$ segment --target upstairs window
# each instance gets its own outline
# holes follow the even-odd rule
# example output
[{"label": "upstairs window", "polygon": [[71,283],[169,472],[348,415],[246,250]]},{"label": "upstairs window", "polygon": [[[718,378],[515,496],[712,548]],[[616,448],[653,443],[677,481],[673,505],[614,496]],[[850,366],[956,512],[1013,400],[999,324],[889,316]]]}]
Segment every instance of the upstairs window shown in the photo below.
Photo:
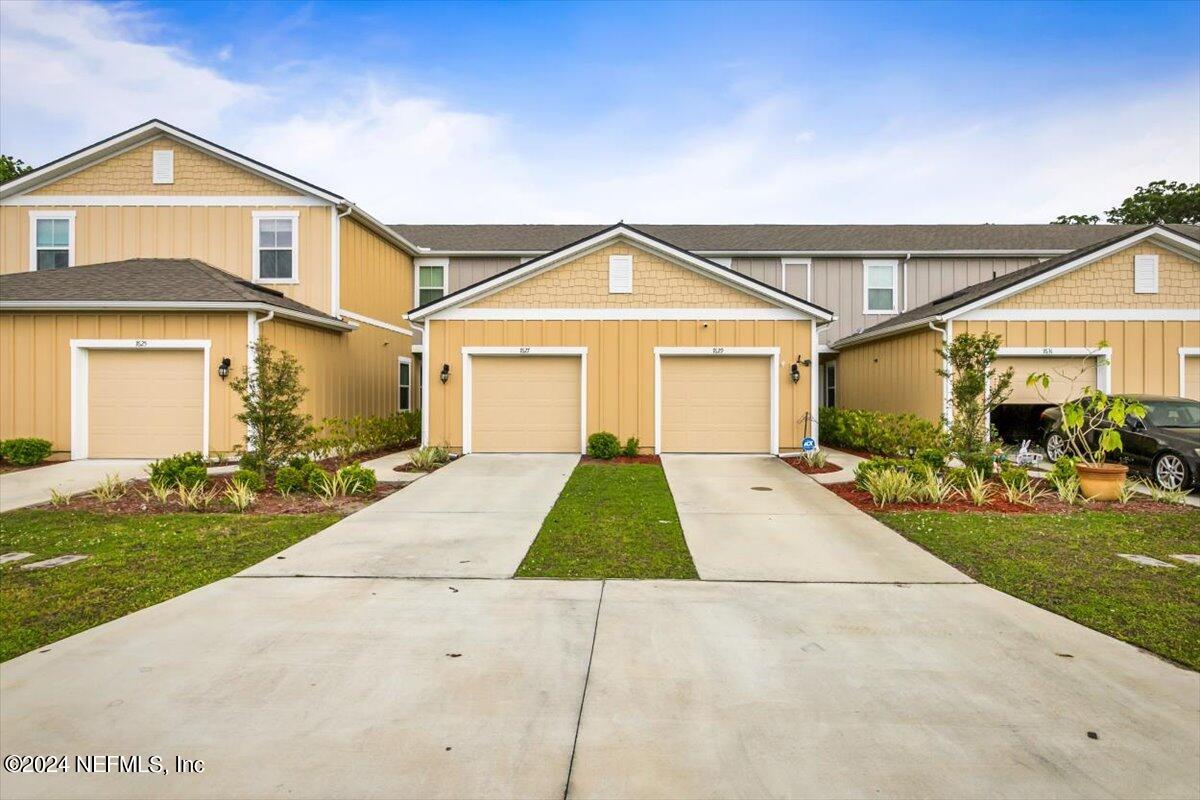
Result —
[{"label": "upstairs window", "polygon": [[1158,255],[1134,255],[1134,293],[1158,293]]},{"label": "upstairs window", "polygon": [[297,241],[298,213],[254,212],[254,281],[264,283],[298,283]]},{"label": "upstairs window", "polygon": [[417,295],[417,305],[424,305],[442,298],[447,292],[446,276],[447,268],[447,263],[442,261],[433,262],[425,261],[419,261],[417,265],[418,280]]},{"label": "upstairs window", "polygon": [[31,240],[30,270],[49,270],[69,267],[74,265],[74,228],[75,216],[73,212],[31,212],[30,227]]},{"label": "upstairs window", "polygon": [[864,290],[865,314],[882,314],[897,313],[897,282],[898,262],[894,260],[864,260]]}]

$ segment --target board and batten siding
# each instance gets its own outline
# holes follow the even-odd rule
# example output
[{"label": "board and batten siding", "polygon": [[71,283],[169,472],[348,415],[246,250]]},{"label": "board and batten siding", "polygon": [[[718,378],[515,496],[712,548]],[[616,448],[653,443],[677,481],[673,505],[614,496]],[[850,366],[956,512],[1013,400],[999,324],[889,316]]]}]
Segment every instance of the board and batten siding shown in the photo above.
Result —
[{"label": "board and batten siding", "polygon": [[942,345],[942,334],[925,329],[869,342],[840,352],[837,358],[837,404],[839,408],[870,410],[891,413],[911,413],[935,421],[942,417],[943,379],[935,373],[943,363],[938,352]]},{"label": "board and batten siding", "polygon": [[954,334],[965,332],[977,334],[989,332],[1001,335],[1003,347],[1080,347],[1097,348],[1102,341],[1112,348],[1110,372],[1113,393],[1180,395],[1182,388],[1179,383],[1179,347],[1200,347],[1200,320],[1143,321],[1127,320],[1085,321],[977,321],[955,321]]},{"label": "board and batten siding", "polygon": [[331,306],[331,283],[330,268],[332,207],[136,206],[52,206],[46,207],[0,206],[0,273],[28,271],[30,254],[30,211],[75,211],[75,264],[79,266],[138,258],[194,258],[249,281],[252,277],[254,211],[295,211],[299,213],[298,259],[298,284],[270,284],[270,288],[302,303],[328,313]]},{"label": "board and batten siding", "polygon": [[413,305],[413,263],[412,258],[379,235],[350,218],[342,218],[339,238],[340,250],[340,305],[343,310],[406,328],[408,324],[402,317]]},{"label": "board and batten siding", "polygon": [[[588,352],[586,432],[610,431],[623,441],[636,436],[644,453],[654,451],[654,347],[779,346],[779,449],[796,450],[806,434],[802,420],[810,410],[811,390],[809,367],[801,367],[801,381],[793,383],[787,371],[796,357],[815,359],[810,320],[731,320],[444,320],[432,319],[427,322],[425,347],[430,366],[428,393],[428,443],[462,449],[463,346],[518,346],[586,347]],[[444,384],[436,378],[442,364],[450,365],[450,379]]]},{"label": "board and batten siding", "polygon": [[397,409],[397,356],[408,355],[401,349],[408,344],[406,335],[363,324],[348,334],[277,318],[261,326],[261,337],[277,348],[295,356],[303,370],[302,381],[309,388],[300,407],[318,423],[326,417],[381,416],[395,413]]},{"label": "board and batten siding", "polygon": [[244,427],[233,418],[241,406],[236,394],[214,372],[223,357],[231,358],[231,375],[240,374],[247,361],[247,315],[243,312],[205,313],[90,313],[0,312],[0,438],[37,437],[51,441],[55,452],[71,451],[71,411],[72,371],[70,341],[74,339],[190,339],[211,340],[209,442],[210,451],[229,451],[243,441]]},{"label": "board and batten siding", "polygon": [[447,278],[447,292],[453,292],[480,282],[518,265],[521,260],[516,257],[450,257]]}]

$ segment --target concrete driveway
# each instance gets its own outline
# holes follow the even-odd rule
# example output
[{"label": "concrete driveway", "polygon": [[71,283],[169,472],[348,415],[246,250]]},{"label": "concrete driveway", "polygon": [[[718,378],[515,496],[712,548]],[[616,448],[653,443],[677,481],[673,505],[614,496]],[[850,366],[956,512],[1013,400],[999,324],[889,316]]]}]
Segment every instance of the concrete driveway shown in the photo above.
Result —
[{"label": "concrete driveway", "polygon": [[970,582],[968,577],[910,542],[777,458],[751,455],[663,455],[662,460],[689,548],[702,580],[817,582]]},{"label": "concrete driveway", "polygon": [[143,459],[97,459],[61,462],[21,471],[0,475],[0,512],[49,502],[52,490],[72,494],[91,490],[107,476],[116,473],[121,480],[126,480],[146,477],[145,468],[151,461]]},{"label": "concrete driveway", "polygon": [[578,455],[548,454],[506,455],[474,454],[443,467],[384,500],[374,504],[243,573],[248,576],[461,577],[508,578],[514,574],[578,460]]}]

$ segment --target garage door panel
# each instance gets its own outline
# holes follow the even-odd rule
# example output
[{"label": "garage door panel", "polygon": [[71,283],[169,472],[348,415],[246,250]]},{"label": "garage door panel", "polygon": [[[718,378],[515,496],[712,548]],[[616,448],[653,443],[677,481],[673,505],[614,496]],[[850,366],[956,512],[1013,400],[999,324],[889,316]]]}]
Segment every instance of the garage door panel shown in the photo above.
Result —
[{"label": "garage door panel", "polygon": [[763,357],[714,357],[664,356],[661,360],[661,449],[665,452],[770,452],[770,373],[771,359]]},{"label": "garage door panel", "polygon": [[88,356],[88,456],[94,458],[141,458],[162,457],[189,451],[199,451],[203,448],[204,362],[202,351],[150,350],[90,350]]},{"label": "garage door panel", "polygon": [[[1084,387],[1097,387],[1097,372],[1096,359],[1079,356],[1007,356],[998,358],[994,364],[995,371],[1000,374],[1009,367],[1013,368],[1012,393],[1006,404],[1030,404],[1059,403],[1076,398],[1083,392]],[[1025,384],[1029,374],[1049,373],[1051,385],[1047,388],[1030,387]]]},{"label": "garage door panel", "polygon": [[476,452],[579,452],[581,441],[581,383],[579,357],[517,356],[473,356],[472,360],[471,449]]},{"label": "garage door panel", "polygon": [[1183,397],[1194,400],[1200,400],[1200,356],[1185,356],[1184,367],[1184,385],[1181,393]]}]

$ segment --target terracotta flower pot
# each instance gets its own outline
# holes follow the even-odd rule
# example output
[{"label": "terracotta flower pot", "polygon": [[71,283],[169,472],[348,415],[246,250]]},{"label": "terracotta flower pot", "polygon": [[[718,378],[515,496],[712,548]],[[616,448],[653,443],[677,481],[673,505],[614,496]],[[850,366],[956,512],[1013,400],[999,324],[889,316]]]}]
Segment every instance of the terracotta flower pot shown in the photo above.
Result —
[{"label": "terracotta flower pot", "polygon": [[1076,468],[1081,490],[1084,496],[1091,500],[1114,501],[1118,499],[1119,491],[1128,473],[1128,466],[1119,464],[1094,464],[1078,463]]}]

